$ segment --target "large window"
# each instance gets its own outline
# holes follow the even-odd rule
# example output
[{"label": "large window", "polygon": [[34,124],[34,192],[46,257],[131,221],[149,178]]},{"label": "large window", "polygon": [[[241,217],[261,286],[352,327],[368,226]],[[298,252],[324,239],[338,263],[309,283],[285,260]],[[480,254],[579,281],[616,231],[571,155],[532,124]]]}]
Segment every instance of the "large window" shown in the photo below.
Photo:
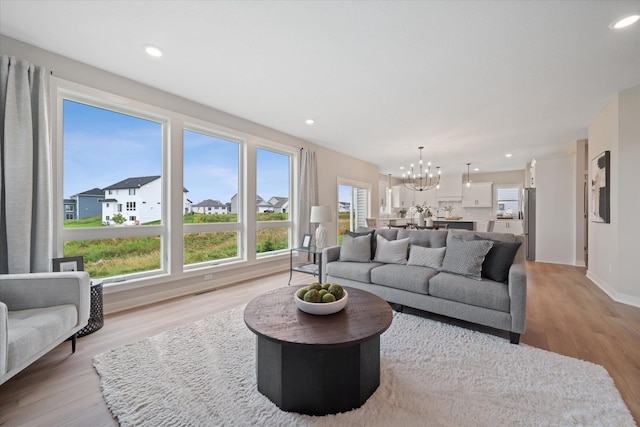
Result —
[{"label": "large window", "polygon": [[256,218],[257,222],[256,239],[256,252],[261,253],[277,251],[289,248],[291,234],[290,206],[291,166],[291,154],[259,148],[256,151],[256,186],[257,190],[256,203]]},{"label": "large window", "polygon": [[[83,193],[101,189],[105,196],[99,199],[100,208],[83,217],[84,210],[74,219],[63,219],[61,234],[64,256],[83,256],[85,269],[94,278],[116,277],[124,275],[141,274],[162,269],[161,243],[163,236],[162,231],[136,225],[156,226],[162,223],[163,217],[162,168],[163,146],[163,122],[120,109],[115,105],[101,105],[69,96],[64,96],[61,103],[62,175],[62,191],[60,198],[75,196],[81,199]],[[126,217],[122,212],[123,204],[126,208]]]},{"label": "large window", "polygon": [[204,280],[215,278],[215,272],[230,268],[230,263],[255,262],[256,256],[281,255],[291,244],[293,222],[291,212],[298,149],[261,139],[258,144],[253,136],[234,132],[201,120],[54,78],[56,93],[53,154],[55,202],[54,257],[84,256],[84,268],[94,278],[101,278],[106,285],[150,278],[157,282],[195,276],[205,269]]},{"label": "large window", "polygon": [[209,133],[183,130],[183,167],[184,185],[188,193],[187,203],[184,208],[184,265],[196,265],[240,257],[240,228],[238,224],[241,205],[239,201],[239,163],[240,143]]}]

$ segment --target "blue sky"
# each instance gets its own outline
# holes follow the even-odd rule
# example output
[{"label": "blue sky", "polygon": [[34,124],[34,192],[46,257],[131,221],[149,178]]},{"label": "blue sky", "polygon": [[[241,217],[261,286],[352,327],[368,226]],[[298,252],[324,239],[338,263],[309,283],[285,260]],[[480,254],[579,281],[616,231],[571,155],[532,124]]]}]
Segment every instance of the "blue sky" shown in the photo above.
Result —
[{"label": "blue sky", "polygon": [[[65,100],[64,105],[64,198],[95,188],[103,188],[130,177],[161,175],[162,163],[162,126],[158,123]],[[187,198],[196,204],[205,199],[216,199],[226,204],[238,190],[238,143],[190,131],[184,131],[184,185],[189,191]],[[288,197],[289,181],[289,165],[287,156],[265,150],[258,150],[257,157],[258,172],[257,177],[257,193],[267,200],[273,196]]]}]

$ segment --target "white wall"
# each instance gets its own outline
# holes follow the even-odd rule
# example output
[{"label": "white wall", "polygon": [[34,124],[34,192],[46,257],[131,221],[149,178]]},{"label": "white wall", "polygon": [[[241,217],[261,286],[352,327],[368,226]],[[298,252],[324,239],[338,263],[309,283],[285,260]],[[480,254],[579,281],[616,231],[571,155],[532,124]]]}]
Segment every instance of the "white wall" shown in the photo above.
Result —
[{"label": "white wall", "polygon": [[565,156],[536,160],[536,261],[563,264],[573,264],[575,259],[575,198],[574,194],[575,182],[575,154]]},{"label": "white wall", "polygon": [[584,248],[586,243],[585,228],[585,224],[588,218],[585,219],[585,183],[589,189],[588,170],[588,164],[587,160],[588,154],[588,141],[584,139],[576,142],[576,156],[575,179],[575,198],[576,202],[575,207],[575,250],[576,256],[575,265],[585,267],[585,252]]},{"label": "white wall", "polygon": [[611,154],[611,179],[610,183],[611,207],[611,220],[609,224],[589,222],[589,262],[587,276],[615,300],[640,307],[640,223],[637,218],[640,211],[640,191],[638,185],[638,168],[640,157],[640,84],[615,95],[589,125],[589,159],[592,159],[604,151],[609,150]]},{"label": "white wall", "polygon": [[[374,165],[275,130],[156,89],[13,39],[0,35],[1,53],[44,66],[56,77],[191,117],[249,135],[247,145],[250,152],[260,143],[266,141],[274,142],[296,149],[304,147],[316,151],[319,177],[319,203],[325,205],[335,205],[337,198],[337,181],[339,177],[370,183],[372,189],[371,200],[378,200],[378,167]],[[172,260],[173,273],[165,277],[154,278],[141,283],[131,283],[105,287],[105,312],[113,312],[181,295],[193,293],[279,271],[289,270],[289,256],[289,254],[256,259],[255,254],[252,259],[234,264],[181,273],[179,262]],[[247,225],[248,246],[255,246],[255,224],[250,220],[256,216],[250,216]],[[255,193],[255,173],[247,178],[248,193]],[[328,243],[334,245],[337,241],[337,232],[329,234]],[[213,279],[204,282],[204,273],[213,273]],[[182,188],[171,189],[172,194],[182,194]],[[329,230],[336,230],[336,223],[326,225]],[[250,173],[254,158],[250,158],[248,168]],[[180,226],[181,219],[174,219],[176,227]]]}]

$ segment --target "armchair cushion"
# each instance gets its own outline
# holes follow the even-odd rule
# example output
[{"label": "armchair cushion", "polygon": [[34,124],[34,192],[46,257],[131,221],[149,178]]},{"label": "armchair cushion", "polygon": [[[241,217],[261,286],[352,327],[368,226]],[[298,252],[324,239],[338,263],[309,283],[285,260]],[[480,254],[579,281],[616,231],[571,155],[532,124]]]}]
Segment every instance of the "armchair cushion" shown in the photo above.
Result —
[{"label": "armchair cushion", "polygon": [[7,370],[12,370],[19,366],[21,361],[29,359],[36,355],[41,348],[60,343],[70,336],[68,332],[77,324],[77,308],[73,304],[8,312],[8,337],[7,360]]}]

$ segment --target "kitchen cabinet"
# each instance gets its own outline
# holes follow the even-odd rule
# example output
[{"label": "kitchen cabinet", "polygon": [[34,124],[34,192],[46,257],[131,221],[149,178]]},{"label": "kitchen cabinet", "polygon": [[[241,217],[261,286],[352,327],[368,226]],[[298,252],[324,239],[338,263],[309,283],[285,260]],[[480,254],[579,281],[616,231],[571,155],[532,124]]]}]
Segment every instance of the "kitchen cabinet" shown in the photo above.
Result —
[{"label": "kitchen cabinet", "polygon": [[462,174],[455,174],[451,175],[442,175],[440,179],[440,188],[436,190],[436,195],[437,201],[458,201],[462,200]]},{"label": "kitchen cabinet", "polygon": [[492,207],[493,198],[492,183],[490,182],[484,182],[480,183],[473,183],[469,189],[463,184],[462,197],[462,207],[475,207],[477,208]]},{"label": "kitchen cabinet", "polygon": [[514,220],[504,220],[500,219],[494,221],[493,232],[508,233],[514,234],[516,235],[520,235],[524,234],[522,220],[512,219]]},{"label": "kitchen cabinet", "polygon": [[413,205],[414,199],[414,191],[407,188],[403,185],[397,185],[392,187],[392,192],[393,208],[404,208],[408,210]]},{"label": "kitchen cabinet", "polygon": [[388,186],[387,182],[383,181],[379,181],[379,191],[378,195],[380,203],[380,212],[390,212],[389,207],[390,202],[388,192]]}]

